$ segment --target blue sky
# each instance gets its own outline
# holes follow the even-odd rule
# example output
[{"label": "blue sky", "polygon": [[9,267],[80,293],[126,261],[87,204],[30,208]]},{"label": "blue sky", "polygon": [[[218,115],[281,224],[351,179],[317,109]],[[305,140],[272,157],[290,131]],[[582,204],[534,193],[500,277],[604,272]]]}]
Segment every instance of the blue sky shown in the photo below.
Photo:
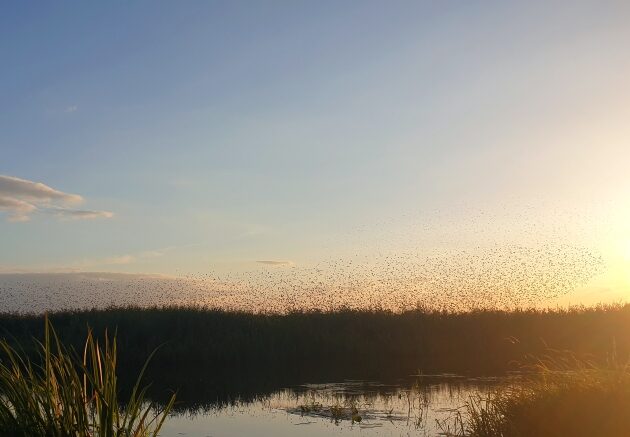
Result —
[{"label": "blue sky", "polygon": [[[547,226],[574,211],[599,211],[580,223],[567,219],[567,227],[588,228],[576,239],[583,245],[601,237],[602,215],[613,221],[603,253],[621,240],[619,252],[630,246],[627,218],[630,98],[630,4],[623,2],[416,2],[120,2],[2,3],[0,13],[0,175],[43,184],[59,192],[80,195],[83,200],[70,205],[63,197],[39,199],[34,211],[17,217],[8,205],[0,213],[0,269],[7,271],[95,270],[155,273],[202,272],[208,268],[245,268],[260,259],[300,263],[350,249],[342,236],[366,226],[373,240],[388,222],[392,233],[402,217],[422,218],[449,209],[449,222],[464,223],[471,210],[493,216],[534,209],[533,217]],[[483,239],[491,242],[495,223],[487,222]],[[446,223],[432,220],[437,234]]]}]

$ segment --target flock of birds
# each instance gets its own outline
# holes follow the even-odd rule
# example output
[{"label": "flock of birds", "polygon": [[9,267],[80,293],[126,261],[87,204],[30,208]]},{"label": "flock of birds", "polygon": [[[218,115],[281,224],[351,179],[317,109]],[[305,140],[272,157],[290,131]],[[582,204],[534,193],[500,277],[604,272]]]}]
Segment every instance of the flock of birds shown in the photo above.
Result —
[{"label": "flock of birds", "polygon": [[541,303],[565,294],[586,283],[603,268],[601,259],[587,250],[566,246],[547,246],[534,249],[525,247],[479,248],[469,251],[438,251],[430,255],[416,252],[400,252],[375,256],[359,255],[319,263],[312,267],[269,268],[223,276],[208,274],[190,276],[175,284],[174,295],[181,286],[194,291],[193,302],[233,310],[283,312],[297,310],[312,310],[333,311],[341,309],[359,309],[386,310],[397,312],[420,308],[454,311],[488,308],[508,309],[537,306]]},{"label": "flock of birds", "polygon": [[175,277],[152,275],[105,273],[0,274],[0,311],[33,312],[117,306],[154,306],[187,305],[259,313],[281,313],[293,311],[333,311],[343,309],[387,310],[397,312],[420,308],[451,311],[462,311],[485,308],[508,309],[541,306],[584,285],[604,270],[604,262],[596,252],[582,245],[565,243],[579,242],[585,221],[572,213],[544,223],[538,220],[536,211],[523,210],[513,211],[499,216],[490,216],[484,211],[455,211],[451,213],[425,214],[421,221],[416,220],[417,215],[401,216],[394,222],[378,223],[334,238],[321,251],[329,258],[300,263],[269,261],[253,263],[251,270],[222,273],[205,272]]},{"label": "flock of birds", "polygon": [[362,309],[400,311],[421,308],[454,311],[488,308],[505,309],[536,306],[545,301],[568,293],[587,282],[603,268],[602,259],[584,248],[548,244],[534,248],[521,246],[502,246],[464,250],[409,251],[374,254],[360,254],[322,262],[310,266],[290,265],[281,267],[264,265],[249,271],[224,274],[206,273],[176,277],[103,273],[10,274],[0,275],[0,299],[3,311],[32,312],[131,305],[149,306],[190,305],[236,311],[279,313],[300,310],[333,311],[343,309]]}]

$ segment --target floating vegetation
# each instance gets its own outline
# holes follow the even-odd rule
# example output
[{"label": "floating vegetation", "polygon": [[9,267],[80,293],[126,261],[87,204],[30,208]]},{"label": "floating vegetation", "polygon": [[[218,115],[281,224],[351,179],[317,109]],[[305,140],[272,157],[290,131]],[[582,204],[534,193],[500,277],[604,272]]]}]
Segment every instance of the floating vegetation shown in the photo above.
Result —
[{"label": "floating vegetation", "polygon": [[[383,411],[369,410],[370,404],[359,406],[355,397],[350,396],[342,399],[342,403],[338,398],[334,404],[325,406],[319,402],[315,402],[298,405],[297,409],[288,409],[289,412],[294,413],[298,412],[303,416],[317,417],[324,418],[328,418],[337,425],[344,420],[350,421],[350,424],[361,423],[366,415],[370,419],[383,419]],[[389,420],[395,420],[392,414],[393,410],[390,410],[385,416]]]},{"label": "floating vegetation", "polygon": [[[336,425],[357,426],[363,429],[384,427],[388,429],[400,429],[402,433],[414,432],[418,435],[435,435],[434,431],[440,429],[436,425],[436,420],[443,422],[450,418],[450,409],[453,405],[460,405],[473,393],[488,393],[493,385],[477,385],[475,381],[462,377],[455,382],[452,378],[445,378],[437,375],[429,378],[416,378],[413,382],[405,380],[404,385],[395,386],[366,382],[349,382],[334,384],[313,385],[305,394],[296,397],[301,400],[296,407],[285,408],[289,413],[316,420],[327,420]],[[499,382],[501,386],[506,385],[511,379],[505,378]]]}]

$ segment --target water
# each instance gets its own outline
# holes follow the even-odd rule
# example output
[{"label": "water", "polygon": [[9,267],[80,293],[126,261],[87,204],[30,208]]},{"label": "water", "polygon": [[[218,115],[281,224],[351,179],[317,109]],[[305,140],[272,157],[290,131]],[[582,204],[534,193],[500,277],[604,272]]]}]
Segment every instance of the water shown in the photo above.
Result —
[{"label": "water", "polygon": [[484,396],[495,390],[517,382],[518,377],[490,378],[466,378],[449,375],[422,377],[419,382],[401,381],[391,384],[357,381],[349,381],[331,384],[312,384],[279,390],[249,402],[235,401],[227,406],[191,407],[179,410],[168,419],[160,435],[164,437],[291,436],[309,437],[335,435],[388,436],[431,436],[444,435],[455,426],[457,413],[472,396]]}]

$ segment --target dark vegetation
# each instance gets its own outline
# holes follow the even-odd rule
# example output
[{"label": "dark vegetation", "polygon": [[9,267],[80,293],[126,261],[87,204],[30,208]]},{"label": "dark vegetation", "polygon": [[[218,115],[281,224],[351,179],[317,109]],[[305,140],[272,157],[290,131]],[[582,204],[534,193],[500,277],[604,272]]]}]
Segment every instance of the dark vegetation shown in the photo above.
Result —
[{"label": "dark vegetation", "polygon": [[[308,382],[324,382],[355,379],[393,380],[420,372],[427,374],[447,372],[474,375],[497,375],[517,369],[527,355],[542,355],[550,348],[570,350],[580,356],[590,356],[594,361],[605,362],[614,349],[620,361],[627,361],[630,351],[630,304],[565,310],[477,311],[462,313],[451,313],[420,310],[397,314],[385,312],[342,311],[333,313],[299,312],[282,315],[270,315],[228,312],[188,307],[153,308],[118,308],[54,313],[49,316],[62,341],[77,348],[81,347],[89,326],[98,334],[118,329],[119,369],[122,385],[130,385],[148,355],[157,347],[162,345],[147,373],[147,380],[154,382],[151,393],[154,399],[166,401],[171,393],[166,389],[178,389],[178,401],[190,405],[228,401],[236,396],[244,399],[282,387]],[[44,338],[44,316],[1,314],[0,319],[0,335],[27,348],[34,345],[32,338]]]}]

